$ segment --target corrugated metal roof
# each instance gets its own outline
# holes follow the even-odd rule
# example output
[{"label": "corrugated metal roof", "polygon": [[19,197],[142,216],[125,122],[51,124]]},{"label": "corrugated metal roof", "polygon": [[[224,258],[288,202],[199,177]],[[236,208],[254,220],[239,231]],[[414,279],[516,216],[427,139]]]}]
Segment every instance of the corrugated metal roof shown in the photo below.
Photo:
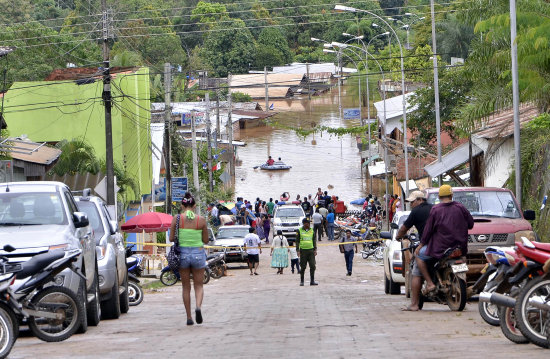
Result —
[{"label": "corrugated metal roof", "polygon": [[[509,108],[495,113],[492,115],[482,120],[483,126],[474,132],[475,137],[490,139],[499,137],[502,138],[507,137],[513,134],[514,130],[513,108]],[[540,114],[539,109],[533,104],[530,103],[521,105],[519,110],[520,112],[520,127],[523,128],[528,123]]]},{"label": "corrugated metal roof", "polygon": [[[446,154],[441,158],[441,162],[437,161],[437,160],[424,167],[424,169],[430,177],[436,177],[465,163],[469,160],[469,143],[467,142],[462,144]],[[472,144],[472,157],[476,156],[483,152],[478,146]]]},{"label": "corrugated metal roof", "polygon": [[[385,105],[386,115],[385,115],[387,123],[386,130],[386,134],[390,134],[395,128],[401,129],[402,127],[400,120],[403,115],[403,96],[399,95],[391,98],[386,98]],[[384,101],[380,101],[373,103],[377,111],[377,116],[381,124],[385,123],[384,122]],[[411,106],[409,102],[409,97],[413,95],[415,93],[413,92],[405,94],[407,114],[413,112],[418,106]]]},{"label": "corrugated metal roof", "polygon": [[23,141],[11,138],[6,142],[12,144],[12,148],[7,150],[13,159],[45,165],[51,164],[58,159],[62,152],[61,150],[38,143],[27,141]]},{"label": "corrugated metal roof", "polygon": [[[247,74],[245,75],[232,75],[231,86],[234,92],[239,92],[247,94],[253,98],[265,98],[265,74]],[[302,74],[279,74],[267,73],[268,95],[271,98],[285,98],[291,86],[298,86],[302,79]]]}]

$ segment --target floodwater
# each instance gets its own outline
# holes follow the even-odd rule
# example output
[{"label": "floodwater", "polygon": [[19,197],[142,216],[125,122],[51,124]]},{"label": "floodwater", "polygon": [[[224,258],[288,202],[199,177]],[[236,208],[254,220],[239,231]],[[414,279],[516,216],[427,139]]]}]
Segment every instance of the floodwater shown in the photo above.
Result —
[{"label": "floodwater", "polygon": [[[240,130],[240,139],[247,145],[237,149],[237,157],[235,189],[236,195],[252,201],[259,197],[266,200],[270,198],[278,199],[283,192],[289,192],[293,201],[298,193],[302,196],[309,194],[315,195],[318,186],[346,202],[365,196],[366,186],[361,176],[360,155],[354,135],[346,135],[341,137],[331,136],[327,133],[310,135],[303,139],[292,130],[274,126],[266,126]],[[335,87],[331,92],[311,99],[270,101],[274,106],[274,111],[279,113],[272,120],[288,126],[309,129],[316,124],[332,127],[348,127],[359,126],[359,120],[339,120],[338,91]],[[252,168],[265,162],[270,154],[276,161],[280,156],[282,161],[293,167],[289,170],[281,171],[268,171]],[[358,107],[358,98],[344,86],[342,93],[343,108]]]}]

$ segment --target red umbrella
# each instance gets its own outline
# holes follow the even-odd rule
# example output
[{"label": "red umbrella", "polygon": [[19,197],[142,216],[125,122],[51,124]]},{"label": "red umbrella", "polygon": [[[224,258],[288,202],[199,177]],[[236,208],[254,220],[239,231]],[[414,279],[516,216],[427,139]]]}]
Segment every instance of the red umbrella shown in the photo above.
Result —
[{"label": "red umbrella", "polygon": [[157,212],[148,212],[143,214],[137,215],[133,217],[121,226],[121,230],[125,232],[136,233],[140,233],[144,231],[149,233],[152,232],[165,232],[170,228],[173,217],[171,215]]}]

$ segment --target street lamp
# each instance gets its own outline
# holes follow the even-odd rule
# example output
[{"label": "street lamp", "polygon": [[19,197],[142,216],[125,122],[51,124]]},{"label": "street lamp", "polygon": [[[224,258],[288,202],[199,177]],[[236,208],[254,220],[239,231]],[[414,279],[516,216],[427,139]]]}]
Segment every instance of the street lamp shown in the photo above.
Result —
[{"label": "street lamp", "polygon": [[404,72],[403,49],[400,40],[395,31],[388,22],[378,15],[370,11],[341,5],[336,5],[334,9],[337,11],[358,12],[363,12],[371,15],[377,18],[385,24],[391,31],[396,38],[399,45],[400,51],[401,80],[402,90],[403,123],[403,142],[404,148],[405,170],[405,191],[405,195],[408,195],[409,189],[408,157],[407,129],[406,103],[405,92],[405,76]]}]

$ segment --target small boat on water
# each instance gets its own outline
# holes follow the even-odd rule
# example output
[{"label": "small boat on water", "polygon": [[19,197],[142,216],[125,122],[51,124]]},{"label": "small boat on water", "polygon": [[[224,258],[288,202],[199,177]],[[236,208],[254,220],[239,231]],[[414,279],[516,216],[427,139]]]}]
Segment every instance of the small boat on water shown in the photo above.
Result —
[{"label": "small boat on water", "polygon": [[268,165],[266,162],[258,167],[262,170],[287,170],[292,168],[292,166],[284,164],[283,162],[276,162],[272,165]]}]

